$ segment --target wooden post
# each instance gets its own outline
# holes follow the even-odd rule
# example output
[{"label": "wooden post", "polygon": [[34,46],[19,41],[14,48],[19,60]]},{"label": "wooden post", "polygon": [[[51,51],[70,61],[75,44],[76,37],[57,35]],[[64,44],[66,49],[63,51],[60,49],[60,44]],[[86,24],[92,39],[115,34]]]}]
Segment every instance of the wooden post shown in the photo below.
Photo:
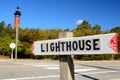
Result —
[{"label": "wooden post", "polygon": [[[60,55],[60,60],[59,58],[60,64],[60,80],[75,80],[74,77],[74,65],[71,55]],[[62,32],[59,34],[59,38],[62,38],[73,37],[73,33],[71,32]]]}]

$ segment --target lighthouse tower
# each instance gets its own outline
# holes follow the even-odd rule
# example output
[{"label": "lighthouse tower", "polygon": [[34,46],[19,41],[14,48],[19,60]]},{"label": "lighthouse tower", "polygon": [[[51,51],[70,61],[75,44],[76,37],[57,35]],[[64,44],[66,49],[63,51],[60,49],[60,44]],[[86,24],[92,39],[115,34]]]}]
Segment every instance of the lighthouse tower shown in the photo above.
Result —
[{"label": "lighthouse tower", "polygon": [[20,9],[19,7],[16,7],[16,10],[14,14],[15,16],[14,24],[14,28],[19,28],[20,26],[20,18],[21,14]]},{"label": "lighthouse tower", "polygon": [[15,15],[14,24],[14,28],[16,28],[16,46],[15,55],[15,59],[17,59],[17,49],[18,37],[18,29],[20,26],[20,18],[21,14],[20,9],[19,7],[16,7],[16,10],[14,14]]}]

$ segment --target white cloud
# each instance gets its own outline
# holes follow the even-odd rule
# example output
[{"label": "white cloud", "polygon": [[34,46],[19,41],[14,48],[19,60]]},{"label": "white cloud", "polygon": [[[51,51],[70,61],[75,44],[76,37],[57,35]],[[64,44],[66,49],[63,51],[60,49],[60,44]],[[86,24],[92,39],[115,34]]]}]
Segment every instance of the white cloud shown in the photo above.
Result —
[{"label": "white cloud", "polygon": [[82,20],[78,19],[80,20],[76,21],[77,26],[78,25],[83,24],[81,23],[85,20]]}]

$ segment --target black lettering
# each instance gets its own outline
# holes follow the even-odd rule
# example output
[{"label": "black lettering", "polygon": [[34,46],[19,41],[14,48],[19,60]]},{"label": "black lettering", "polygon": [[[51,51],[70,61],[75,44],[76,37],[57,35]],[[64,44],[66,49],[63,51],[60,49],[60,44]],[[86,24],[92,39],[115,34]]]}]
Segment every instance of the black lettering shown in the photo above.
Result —
[{"label": "black lettering", "polygon": [[50,46],[50,50],[53,51],[54,51],[54,43],[51,43]]},{"label": "black lettering", "polygon": [[59,42],[54,44],[56,44],[56,52],[58,52],[59,51],[60,53],[60,42]]},{"label": "black lettering", "polygon": [[78,46],[76,41],[73,41],[72,45],[73,49],[73,50],[77,50]]},{"label": "black lettering", "polygon": [[91,44],[90,46],[91,41],[90,40],[86,40],[86,50],[91,50]]},{"label": "black lettering", "polygon": [[100,44],[99,39],[93,39],[93,50],[100,50]]},{"label": "black lettering", "polygon": [[62,46],[62,51],[64,51],[64,46],[65,42],[61,42]]},{"label": "black lettering", "polygon": [[46,52],[48,52],[48,43],[46,43]]},{"label": "black lettering", "polygon": [[86,41],[83,40],[79,40],[79,48],[80,50],[84,50],[85,46],[84,42]]},{"label": "black lettering", "polygon": [[45,50],[43,50],[43,44],[41,44],[41,52],[45,52]]},{"label": "black lettering", "polygon": [[67,40],[66,45],[66,51],[71,51],[71,41],[68,42]]}]

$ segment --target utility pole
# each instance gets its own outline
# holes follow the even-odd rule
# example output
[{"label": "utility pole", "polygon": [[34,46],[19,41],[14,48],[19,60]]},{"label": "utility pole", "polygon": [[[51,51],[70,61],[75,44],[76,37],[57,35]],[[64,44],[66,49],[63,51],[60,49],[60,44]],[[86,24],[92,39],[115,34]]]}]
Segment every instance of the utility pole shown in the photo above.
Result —
[{"label": "utility pole", "polygon": [[20,9],[19,7],[16,7],[16,10],[14,14],[15,15],[14,24],[14,28],[16,28],[16,43],[15,56],[16,61],[17,59],[17,53],[18,41],[18,34],[19,36],[18,30],[20,26],[20,18],[21,14]]}]

